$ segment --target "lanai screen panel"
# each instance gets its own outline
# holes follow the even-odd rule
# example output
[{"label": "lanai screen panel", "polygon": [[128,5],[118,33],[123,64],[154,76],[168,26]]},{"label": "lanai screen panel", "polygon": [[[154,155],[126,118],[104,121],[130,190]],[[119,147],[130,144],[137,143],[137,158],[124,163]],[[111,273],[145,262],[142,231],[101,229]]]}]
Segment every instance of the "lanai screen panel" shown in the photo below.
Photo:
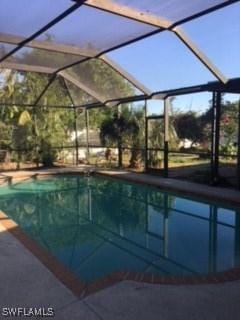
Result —
[{"label": "lanai screen panel", "polygon": [[[84,4],[35,39],[50,44],[70,45],[74,48],[82,49],[91,56],[107,51],[142,36],[161,30],[160,28],[122,16],[88,6]],[[0,0],[0,33],[19,36],[19,41],[32,35],[77,2],[78,1],[62,0],[55,1],[47,0],[22,0],[16,1]],[[66,69],[67,74],[75,77],[87,87],[93,93],[93,100],[103,101],[141,94],[132,84],[102,61],[93,59]],[[197,0],[193,1],[169,0],[158,1],[148,0],[112,0],[113,3],[126,6],[134,10],[161,18],[165,21],[169,21],[170,25],[221,4],[226,4],[231,1],[219,0]],[[30,48],[31,44],[25,44],[28,46],[22,48],[6,59],[4,63],[12,63],[32,67],[49,67],[49,74],[68,65],[86,59],[80,54],[62,53],[40,49]],[[158,86],[149,85],[156,90],[171,89],[176,86],[189,85],[199,82],[197,76],[208,77],[208,71],[204,70],[196,69],[193,73],[190,67],[187,71],[194,75],[194,83],[188,82],[191,78],[183,72],[183,76],[179,76],[178,69],[171,63],[175,59],[181,64],[181,51],[171,60],[159,59],[158,63],[167,66],[169,71],[175,71],[175,77],[182,82],[178,85],[168,85],[169,73],[160,72],[157,73],[153,63],[149,64],[152,74],[161,74],[158,84],[164,83]],[[16,44],[2,44],[0,46],[0,59],[16,47]],[[203,41],[210,42],[207,34],[202,33],[199,40],[193,25],[193,36],[199,44]],[[139,71],[148,62],[151,51],[146,51],[143,55],[143,62],[140,66]],[[207,30],[207,24],[203,22],[198,29]],[[193,59],[192,53],[186,49],[186,55]],[[187,30],[192,22],[182,24]],[[203,17],[211,20],[213,13]],[[173,47],[166,42],[167,46],[175,53]],[[236,36],[240,30],[234,26]],[[239,42],[234,40],[234,46],[238,47]],[[223,11],[232,8],[237,11],[239,7],[235,9],[233,5]],[[137,62],[141,61],[136,50]],[[211,48],[211,44],[206,48],[206,52]],[[83,101],[92,100],[85,97]],[[158,35],[164,37],[165,32]],[[161,53],[166,49],[163,45]],[[219,29],[221,34],[225,37],[224,33]],[[147,73],[144,73],[144,78],[147,78]],[[82,101],[82,94],[80,94],[80,101]],[[211,58],[215,59],[209,51]],[[231,21],[231,13],[228,20]],[[223,30],[226,21],[224,19]],[[127,63],[125,67],[129,71]],[[166,54],[168,59],[171,55]],[[33,68],[28,70],[37,71]],[[209,34],[214,30],[210,29]],[[223,50],[219,47],[219,52]]]},{"label": "lanai screen panel", "polygon": [[73,104],[69,95],[68,89],[67,88],[62,77],[58,76],[56,78],[49,86],[38,102],[38,105],[43,106],[61,106],[68,107],[72,105]]},{"label": "lanai screen panel", "polygon": [[82,6],[68,16],[48,30],[46,34],[40,36],[35,40],[45,40],[48,35],[54,42],[59,43],[78,46],[84,48],[88,48],[97,52],[100,52],[128,41],[140,36],[151,32],[157,29],[157,28],[135,21],[93,8],[85,6]]},{"label": "lanai screen panel", "polygon": [[0,60],[3,57],[7,54],[14,49],[15,49],[16,45],[13,45],[0,42]]},{"label": "lanai screen panel", "polygon": [[69,93],[74,103],[74,105],[78,106],[82,106],[90,104],[96,103],[99,101],[93,97],[85,92],[69,81],[67,80],[65,80],[66,85],[69,91]]},{"label": "lanai screen panel", "polygon": [[28,37],[43,27],[63,12],[73,5],[73,2],[69,0],[59,0],[55,1],[43,0],[19,0],[15,1],[11,0],[0,0],[0,29],[2,33],[5,33],[19,36]]},{"label": "lanai screen panel", "polygon": [[43,90],[46,86],[49,80],[48,75],[41,74],[32,72],[22,72],[6,69],[0,68],[0,101],[1,105],[5,103],[8,104],[24,105],[27,104],[34,104],[37,99]]},{"label": "lanai screen panel", "polygon": [[14,63],[32,66],[36,66],[49,67],[55,71],[61,68],[79,61],[85,59],[85,57],[68,53],[64,53],[46,50],[27,47],[23,47],[14,54],[3,61],[8,63]]},{"label": "lanai screen panel", "polygon": [[240,61],[239,57],[240,47],[240,1],[223,9],[218,10],[208,15],[206,15],[182,25],[182,28],[198,46],[215,64],[228,78],[236,77],[240,77]]},{"label": "lanai screen panel", "polygon": [[143,94],[138,89],[133,86],[130,82],[126,80],[118,73],[104,62],[102,60],[94,59],[89,60],[81,63],[69,68],[65,71],[68,75],[73,77],[82,83],[99,96],[103,99],[103,101],[119,98],[129,97],[130,96]]},{"label": "lanai screen panel", "polygon": [[175,23],[198,13],[204,11],[213,7],[220,4],[228,2],[225,0],[166,0],[134,0],[113,0],[113,2],[119,4],[131,7],[136,9],[145,13],[153,14],[160,17],[170,21],[171,23]]},{"label": "lanai screen panel", "polygon": [[177,37],[172,32],[164,31],[164,32],[147,38],[109,53],[109,56],[119,63],[123,68],[127,70],[137,79],[146,86],[153,92],[164,90],[169,90],[175,88],[185,87],[216,80],[214,76],[210,72]]}]

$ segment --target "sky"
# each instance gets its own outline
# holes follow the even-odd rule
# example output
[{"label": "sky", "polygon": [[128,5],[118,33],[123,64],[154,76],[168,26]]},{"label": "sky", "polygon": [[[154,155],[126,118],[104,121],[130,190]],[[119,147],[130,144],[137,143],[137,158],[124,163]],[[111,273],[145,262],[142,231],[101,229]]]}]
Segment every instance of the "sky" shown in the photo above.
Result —
[{"label": "sky", "polygon": [[[159,34],[114,51],[108,55],[118,63],[152,91],[158,91],[201,84],[217,79],[198,60],[172,32],[166,31]],[[181,27],[201,49],[227,77],[240,77],[240,61],[239,57],[240,47],[240,2],[182,25]],[[86,46],[89,42],[98,49],[105,50],[104,46],[100,47],[104,38],[106,47],[111,47],[116,38],[126,40],[126,34],[137,35],[136,22],[124,19],[99,11],[97,16],[92,8],[82,7],[49,30],[53,34],[57,42]],[[0,0],[0,30],[3,32],[28,36],[73,4],[70,0],[58,0],[58,6],[55,5],[55,1],[43,0],[24,0],[12,2],[8,0]],[[212,98],[208,93],[178,97],[174,102],[178,108],[186,108],[204,110],[209,106],[208,101]],[[151,27],[144,25],[138,27],[146,32],[151,31]],[[158,107],[158,102],[154,101],[149,103],[155,111]],[[26,7],[31,14],[24,17]],[[39,41],[45,38],[41,35]],[[132,1],[138,4],[136,0]]]},{"label": "sky", "polygon": [[[181,42],[173,33],[168,32],[164,32],[133,44],[109,53],[111,57],[153,91],[160,90],[170,89],[200,84],[216,80],[214,76],[209,72]],[[240,48],[240,2],[224,9],[222,9],[181,26],[182,28],[198,46],[215,64],[227,78],[240,77],[240,60],[239,56]],[[179,97],[174,101],[175,106],[180,108],[184,107],[193,109],[198,109],[204,111],[209,105],[208,101],[212,98],[209,93],[204,94],[187,95]],[[228,95],[228,99],[238,99],[237,95]],[[153,109],[157,109],[157,102],[152,102]]]}]

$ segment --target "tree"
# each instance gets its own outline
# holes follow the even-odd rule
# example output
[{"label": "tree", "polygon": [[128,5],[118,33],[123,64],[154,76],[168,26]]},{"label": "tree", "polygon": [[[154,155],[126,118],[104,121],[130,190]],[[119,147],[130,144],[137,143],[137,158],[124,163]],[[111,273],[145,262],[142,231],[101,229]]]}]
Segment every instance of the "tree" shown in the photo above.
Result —
[{"label": "tree", "polygon": [[[34,73],[30,73],[11,71],[2,75],[3,79],[1,99],[7,103],[16,103],[16,105],[10,106],[4,106],[1,110],[1,120],[7,127],[9,131],[11,127],[11,133],[8,147],[18,150],[24,149],[25,157],[35,161],[40,161],[47,165],[52,165],[57,155],[51,147],[60,146],[69,139],[68,129],[72,126],[73,120],[73,113],[65,109],[52,109],[48,108],[49,105],[56,106],[62,104],[66,104],[66,106],[70,104],[70,99],[67,93],[61,88],[66,88],[61,84],[58,79],[50,86],[46,93],[40,101],[40,105],[30,108],[22,107],[20,103],[27,104],[34,103],[48,83],[50,77]],[[40,153],[36,152],[39,148]]]},{"label": "tree", "polygon": [[132,146],[130,162],[129,166],[132,168],[139,168],[141,164],[143,156],[142,155],[142,146],[145,145],[145,131],[143,130],[145,123],[144,110],[139,110],[135,110],[132,115],[132,120],[131,118],[130,125],[132,134],[131,138],[132,142]]},{"label": "tree", "polygon": [[239,111],[238,102],[230,102],[228,101],[223,105],[222,109],[221,120],[221,128],[223,140],[222,143],[227,144],[225,145],[234,144],[236,145],[237,141],[238,123],[238,113]]},{"label": "tree", "polygon": [[190,112],[178,114],[175,118],[174,122],[177,135],[179,139],[187,139],[191,141],[192,145],[196,143],[201,141],[203,136],[202,131],[201,122],[198,116],[195,112],[189,111]]},{"label": "tree", "polygon": [[133,168],[138,168],[142,159],[141,156],[141,151],[140,149],[143,143],[144,139],[144,134],[141,130],[144,120],[144,115],[142,111],[130,110],[128,105],[125,105],[122,109],[120,114],[117,112],[115,112],[112,118],[107,118],[102,124],[100,128],[100,138],[102,143],[107,146],[117,146],[120,142],[120,144],[124,149],[124,146],[132,148],[131,152],[131,156],[129,166]]},{"label": "tree", "polygon": [[[0,130],[8,132],[11,131],[11,139],[8,140],[8,147],[19,149],[34,150],[28,153],[30,157],[47,165],[51,165],[58,155],[55,148],[70,144],[70,140],[71,133],[74,129],[74,112],[64,109],[50,109],[48,106],[71,105],[72,101],[61,78],[57,78],[50,86],[39,102],[37,107],[27,109],[20,104],[31,104],[35,102],[49,81],[49,76],[30,72],[21,72],[4,70],[0,75],[1,99],[3,102],[16,104],[14,106],[2,108],[0,121],[4,124]],[[133,94],[134,90],[130,84],[104,62],[96,59],[95,58],[66,70],[77,79],[81,80],[100,95],[110,99],[121,95],[125,96]],[[16,58],[11,57],[11,62],[20,59],[22,63],[29,64],[42,64],[56,67],[65,64],[65,56],[59,52],[54,55],[46,55],[40,50],[33,49],[27,50],[20,56]],[[111,108],[97,109],[91,111],[90,124],[90,128],[100,128],[102,122],[111,117],[112,112]],[[68,89],[77,105],[94,102],[96,100],[72,84],[67,82]],[[52,36],[48,36],[48,41],[53,41]],[[1,53],[5,50],[3,46],[0,47]],[[83,120],[80,125],[83,126]]]}]

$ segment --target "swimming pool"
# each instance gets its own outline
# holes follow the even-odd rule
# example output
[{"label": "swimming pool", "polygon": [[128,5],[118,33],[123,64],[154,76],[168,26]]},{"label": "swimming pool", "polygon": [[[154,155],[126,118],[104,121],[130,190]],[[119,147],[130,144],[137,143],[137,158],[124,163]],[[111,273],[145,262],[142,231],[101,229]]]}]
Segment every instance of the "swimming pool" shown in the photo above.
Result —
[{"label": "swimming pool", "polygon": [[79,176],[61,176],[23,182],[5,186],[0,188],[0,209],[12,219],[33,239],[55,257],[81,279],[88,283],[96,280],[114,272],[123,271],[138,272],[159,275],[190,275],[205,274],[227,270],[240,265],[240,209],[224,207],[215,203],[200,202],[188,197],[181,197],[172,193],[164,192],[152,187],[96,176],[89,177]]}]

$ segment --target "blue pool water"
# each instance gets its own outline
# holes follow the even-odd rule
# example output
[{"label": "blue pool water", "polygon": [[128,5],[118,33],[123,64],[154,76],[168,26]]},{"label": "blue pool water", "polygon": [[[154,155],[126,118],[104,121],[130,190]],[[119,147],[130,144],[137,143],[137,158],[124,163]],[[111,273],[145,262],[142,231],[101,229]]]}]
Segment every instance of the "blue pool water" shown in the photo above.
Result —
[{"label": "blue pool water", "polygon": [[97,279],[115,271],[137,271],[165,275],[181,275],[204,274],[212,272],[223,271],[240,265],[240,214],[239,209],[228,208],[212,203],[201,202],[188,198],[177,196],[168,192],[162,192],[155,188],[99,177],[66,176],[37,180],[0,187],[0,209],[18,223],[24,231],[82,279],[89,282]]}]

